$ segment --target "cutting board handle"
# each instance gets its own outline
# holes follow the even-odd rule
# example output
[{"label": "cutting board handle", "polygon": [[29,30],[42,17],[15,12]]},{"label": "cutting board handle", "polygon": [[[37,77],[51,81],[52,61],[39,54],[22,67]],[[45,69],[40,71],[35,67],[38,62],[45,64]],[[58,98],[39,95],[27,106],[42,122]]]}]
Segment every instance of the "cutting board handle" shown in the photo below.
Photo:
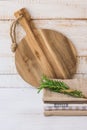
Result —
[{"label": "cutting board handle", "polygon": [[[21,16],[22,16],[18,21],[24,29],[27,35],[26,42],[28,45],[28,46],[32,52],[32,53],[35,57],[38,63],[41,67],[41,69],[43,70],[42,73],[43,71],[45,75],[49,76],[50,74],[50,77],[53,77],[53,74],[54,72],[51,66],[51,63],[50,65],[46,56],[45,56],[43,51],[40,46],[39,47],[38,41],[31,26],[29,21],[31,18],[29,14],[25,8],[23,8],[21,9],[14,14],[15,15],[17,19]],[[45,63],[45,67],[44,65]]]},{"label": "cutting board handle", "polygon": [[14,13],[15,17],[18,18],[21,16],[22,16],[18,21],[20,24],[24,29],[26,33],[31,31],[30,23],[29,22],[31,19],[31,17],[28,11],[24,8],[21,9]]},{"label": "cutting board handle", "polygon": [[31,17],[28,11],[24,8],[21,9],[14,13],[15,16],[18,17],[22,15],[24,16],[22,17],[25,17],[28,21],[32,18]]}]

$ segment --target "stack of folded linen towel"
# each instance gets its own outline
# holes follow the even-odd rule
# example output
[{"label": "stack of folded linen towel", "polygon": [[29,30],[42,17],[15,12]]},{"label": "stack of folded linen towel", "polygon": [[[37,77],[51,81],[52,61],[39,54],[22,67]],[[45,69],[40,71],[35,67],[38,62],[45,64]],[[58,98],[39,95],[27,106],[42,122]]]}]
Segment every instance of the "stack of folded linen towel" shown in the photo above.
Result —
[{"label": "stack of folded linen towel", "polygon": [[[68,115],[66,116],[73,115],[71,116],[77,115],[81,116],[82,115],[87,115],[87,99],[81,98],[77,98],[64,94],[62,94],[50,91],[49,89],[44,89],[43,97],[44,107],[44,115],[47,116],[56,116],[60,115],[58,116],[63,115],[61,116]],[[85,79],[67,79],[69,80],[65,80],[63,81],[72,88],[79,90],[81,90],[86,96],[87,94],[87,80]]]}]

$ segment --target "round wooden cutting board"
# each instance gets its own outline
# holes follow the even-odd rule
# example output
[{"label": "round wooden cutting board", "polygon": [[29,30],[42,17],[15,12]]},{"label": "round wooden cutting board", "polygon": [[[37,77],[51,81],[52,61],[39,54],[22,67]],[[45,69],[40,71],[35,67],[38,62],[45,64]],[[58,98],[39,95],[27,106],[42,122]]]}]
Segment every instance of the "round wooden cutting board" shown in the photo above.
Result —
[{"label": "round wooden cutting board", "polygon": [[15,55],[15,61],[16,67],[19,73],[24,80],[33,86],[38,87],[39,87],[41,77],[43,74],[51,78],[62,78],[60,79],[72,78],[72,77],[76,70],[76,65],[77,61],[76,56],[76,50],[72,43],[71,42],[67,37],[60,33],[52,30],[44,29],[33,29],[30,25],[30,16],[28,12],[23,8],[15,13],[15,15],[17,18],[21,15],[23,15],[23,16],[19,21],[19,22],[22,26],[26,32],[26,35],[21,41],[18,45]]}]

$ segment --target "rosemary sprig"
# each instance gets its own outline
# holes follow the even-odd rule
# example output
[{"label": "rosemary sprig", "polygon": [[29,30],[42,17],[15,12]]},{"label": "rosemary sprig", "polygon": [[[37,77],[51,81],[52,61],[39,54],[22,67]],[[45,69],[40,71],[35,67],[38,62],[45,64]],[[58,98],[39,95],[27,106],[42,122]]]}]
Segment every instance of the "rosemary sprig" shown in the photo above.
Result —
[{"label": "rosemary sprig", "polygon": [[41,83],[40,82],[40,87],[38,89],[38,93],[44,88],[46,88],[54,92],[56,92],[66,94],[74,97],[81,98],[87,98],[83,93],[79,90],[70,89],[68,85],[61,81],[55,81],[50,79],[45,76],[42,76]]}]

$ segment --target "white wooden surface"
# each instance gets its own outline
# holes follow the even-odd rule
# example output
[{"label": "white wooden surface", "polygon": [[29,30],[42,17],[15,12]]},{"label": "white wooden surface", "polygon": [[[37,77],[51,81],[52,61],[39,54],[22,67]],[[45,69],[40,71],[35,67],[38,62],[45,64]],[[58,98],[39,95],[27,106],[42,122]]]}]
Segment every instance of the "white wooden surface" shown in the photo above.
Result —
[{"label": "white wooden surface", "polygon": [[[9,31],[11,23],[12,22],[14,18],[13,13],[18,9],[25,7],[30,11],[33,20],[38,28],[44,28],[53,29],[57,31],[59,31],[66,35],[72,41],[75,46],[77,50],[78,67],[75,75],[74,78],[87,78],[87,0],[15,0],[3,0],[1,1],[0,2],[0,130],[27,130],[32,129],[32,130],[36,129],[41,130],[47,129],[54,130],[58,129],[63,130],[67,129],[76,130],[87,130],[87,117],[45,117],[43,116],[43,112],[42,93],[38,95],[37,90],[28,84],[24,82],[21,78],[17,73],[15,66],[14,55],[10,50],[11,40],[10,41]],[[19,26],[18,25],[17,34],[17,36],[18,42],[25,34],[24,30]]]}]

